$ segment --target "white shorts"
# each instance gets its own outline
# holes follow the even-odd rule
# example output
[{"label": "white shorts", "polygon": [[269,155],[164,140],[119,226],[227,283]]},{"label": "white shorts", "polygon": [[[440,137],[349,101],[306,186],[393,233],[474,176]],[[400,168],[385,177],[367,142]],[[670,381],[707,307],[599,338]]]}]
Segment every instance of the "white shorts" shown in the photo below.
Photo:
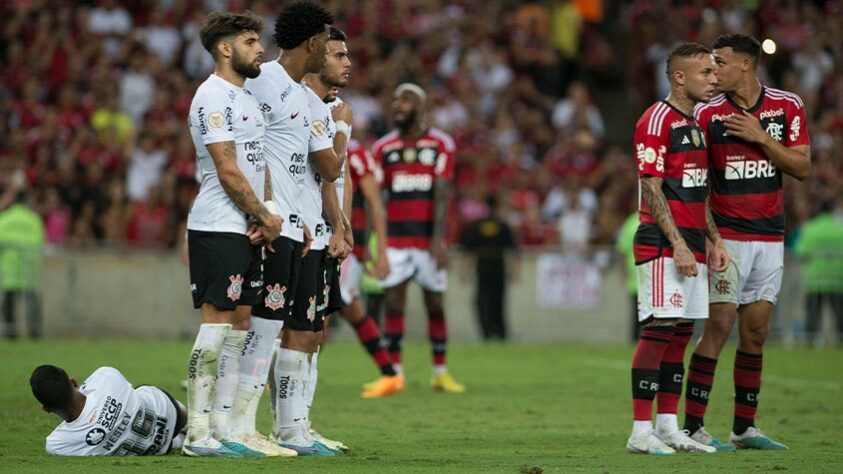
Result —
[{"label": "white shorts", "polygon": [[711,282],[709,299],[711,303],[731,303],[739,305],[743,305],[763,300],[776,304],[781,285],[783,273],[784,246],[783,242],[744,241],[724,240],[726,248],[731,260],[729,267],[723,272],[711,272],[710,278]]},{"label": "white shorts", "polygon": [[388,288],[396,286],[412,278],[418,284],[427,290],[440,293],[445,291],[447,287],[447,274],[446,269],[437,269],[435,260],[430,252],[426,249],[408,248],[399,249],[393,248],[387,248],[387,257],[390,267],[390,273],[381,282],[382,288]]},{"label": "white shorts", "polygon": [[637,266],[638,296],[638,318],[641,323],[651,317],[660,318],[671,318],[704,319],[708,317],[708,287],[707,268],[705,264],[697,263],[698,273],[696,277],[685,277],[678,274],[672,257],[661,257]]},{"label": "white shorts", "polygon": [[340,269],[340,287],[342,300],[345,305],[351,304],[354,299],[360,297],[360,281],[363,270],[363,266],[356,256],[352,252],[342,263]]}]

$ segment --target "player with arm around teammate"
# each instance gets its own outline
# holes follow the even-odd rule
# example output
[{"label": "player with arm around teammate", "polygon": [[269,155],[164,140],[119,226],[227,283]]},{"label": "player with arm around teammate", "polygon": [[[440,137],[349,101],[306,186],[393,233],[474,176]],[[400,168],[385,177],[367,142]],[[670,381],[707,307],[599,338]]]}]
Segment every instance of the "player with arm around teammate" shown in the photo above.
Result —
[{"label": "player with arm around teammate", "polygon": [[[676,450],[712,453],[715,449],[692,440],[687,433],[679,430],[676,413],[682,387],[684,353],[693,331],[693,320],[707,318],[708,290],[706,259],[706,237],[714,243],[707,259],[713,269],[724,270],[729,259],[717,230],[707,217],[707,152],[702,131],[691,114],[695,105],[712,97],[717,81],[714,60],[710,49],[695,43],[685,43],[675,48],[666,59],[666,70],[671,86],[668,97],[647,109],[636,124],[634,142],[639,174],[640,191],[639,224],[633,244],[638,281],[639,322],[643,325],[632,363],[633,428],[626,447],[629,452],[647,454],[673,454]],[[652,406],[656,397],[658,410],[655,431],[652,424]]]}]

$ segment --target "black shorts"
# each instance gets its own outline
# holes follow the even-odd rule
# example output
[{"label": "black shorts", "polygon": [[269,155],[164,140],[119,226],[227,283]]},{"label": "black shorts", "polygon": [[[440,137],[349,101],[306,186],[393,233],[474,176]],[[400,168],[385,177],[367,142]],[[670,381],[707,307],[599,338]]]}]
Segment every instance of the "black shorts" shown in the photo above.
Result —
[{"label": "black shorts", "polygon": [[283,236],[273,242],[274,253],[267,252],[263,265],[263,281],[264,285],[263,300],[257,304],[253,306],[252,314],[261,318],[285,321],[289,319],[295,298],[297,285],[302,266],[301,249],[303,244]]},{"label": "black shorts", "polygon": [[321,332],[324,328],[324,323],[322,315],[318,315],[317,309],[318,301],[318,294],[323,276],[322,266],[325,250],[310,250],[302,260],[302,264],[297,283],[294,301],[290,316],[285,322],[285,328],[301,331]]},{"label": "black shorts", "polygon": [[341,294],[340,281],[340,264],[337,259],[327,257],[326,251],[323,261],[323,278],[320,282],[319,293],[319,299],[317,309],[317,314],[324,317],[340,310],[344,305]]},{"label": "black shorts", "polygon": [[212,232],[188,230],[188,245],[190,278],[194,307],[198,309],[205,303],[209,303],[222,310],[234,310],[237,306],[257,304],[261,299],[260,294],[262,285],[261,254],[260,247],[251,245],[248,238],[242,234],[222,232]]}]

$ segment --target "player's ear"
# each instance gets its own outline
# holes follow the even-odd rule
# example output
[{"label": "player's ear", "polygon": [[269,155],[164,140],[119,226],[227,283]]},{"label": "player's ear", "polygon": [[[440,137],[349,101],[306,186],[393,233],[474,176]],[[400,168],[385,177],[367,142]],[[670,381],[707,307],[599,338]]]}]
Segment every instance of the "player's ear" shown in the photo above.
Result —
[{"label": "player's ear", "polygon": [[221,40],[217,45],[217,50],[218,54],[222,57],[229,58],[232,56],[232,45],[229,41],[225,40]]}]

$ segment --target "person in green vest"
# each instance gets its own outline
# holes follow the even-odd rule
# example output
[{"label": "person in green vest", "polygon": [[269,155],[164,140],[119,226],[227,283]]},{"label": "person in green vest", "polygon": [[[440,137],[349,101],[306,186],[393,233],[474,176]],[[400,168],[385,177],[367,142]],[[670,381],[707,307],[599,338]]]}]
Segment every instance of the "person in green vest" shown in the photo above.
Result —
[{"label": "person in green vest", "polygon": [[630,335],[631,341],[636,342],[639,337],[640,326],[638,320],[637,283],[637,277],[633,247],[633,242],[639,223],[638,210],[629,215],[622,225],[616,241],[616,249],[624,259],[623,273],[626,280],[626,288],[629,295],[631,328]]},{"label": "person in green vest", "polygon": [[40,216],[26,206],[26,194],[19,191],[12,205],[0,213],[0,287],[3,293],[3,302],[2,311],[6,329],[5,336],[13,340],[18,334],[16,326],[15,311],[19,299],[23,298],[30,337],[39,338],[41,334],[40,298],[38,293],[41,259],[45,238],[43,222]]},{"label": "person in green vest", "polygon": [[805,264],[803,280],[806,287],[806,335],[810,344],[817,338],[824,305],[830,303],[835,316],[839,343],[843,342],[843,188],[841,188],[834,202],[818,215],[804,224],[794,248],[796,255],[805,260]]}]

